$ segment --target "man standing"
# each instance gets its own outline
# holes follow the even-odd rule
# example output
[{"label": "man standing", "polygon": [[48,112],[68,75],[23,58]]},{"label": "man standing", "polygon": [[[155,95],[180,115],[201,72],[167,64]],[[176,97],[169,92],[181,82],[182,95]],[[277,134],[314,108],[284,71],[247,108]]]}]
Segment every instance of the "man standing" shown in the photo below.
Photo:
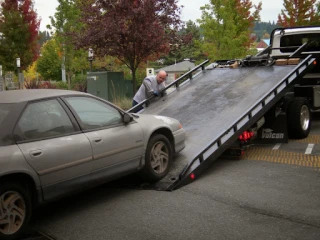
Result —
[{"label": "man standing", "polygon": [[[158,96],[161,91],[165,88],[165,82],[167,75],[166,71],[161,70],[157,75],[153,76],[149,76],[144,79],[141,86],[140,87],[133,98],[133,102],[132,105],[133,107],[153,95]],[[141,106],[136,109],[135,108],[135,112],[139,112],[143,107]]]}]

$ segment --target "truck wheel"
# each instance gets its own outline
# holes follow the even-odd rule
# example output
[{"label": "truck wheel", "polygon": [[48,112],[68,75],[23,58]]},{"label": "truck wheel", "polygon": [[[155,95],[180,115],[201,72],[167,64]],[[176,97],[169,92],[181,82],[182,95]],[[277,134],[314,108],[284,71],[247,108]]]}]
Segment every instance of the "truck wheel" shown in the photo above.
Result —
[{"label": "truck wheel", "polygon": [[20,185],[16,183],[5,183],[0,185],[0,239],[7,240],[17,239],[21,234],[24,230],[30,218],[31,214],[31,200],[27,188]]},{"label": "truck wheel", "polygon": [[300,139],[305,138],[309,135],[311,124],[311,116],[309,104],[307,99],[305,98],[299,97],[295,97],[289,104],[287,113],[288,125],[288,133],[290,138],[296,139]]},{"label": "truck wheel", "polygon": [[158,181],[167,175],[169,171],[172,161],[172,149],[171,145],[169,141],[163,134],[158,134],[151,137],[148,143],[145,158],[145,165],[143,169],[140,174],[143,179],[151,182]]}]

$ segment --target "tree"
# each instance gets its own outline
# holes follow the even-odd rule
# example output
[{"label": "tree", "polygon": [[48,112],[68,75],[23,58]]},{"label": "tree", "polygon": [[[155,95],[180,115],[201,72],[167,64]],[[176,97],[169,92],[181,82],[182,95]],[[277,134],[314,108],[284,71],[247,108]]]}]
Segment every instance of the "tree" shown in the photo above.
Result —
[{"label": "tree", "polygon": [[72,33],[79,31],[81,25],[79,24],[80,10],[77,4],[77,0],[58,0],[59,4],[53,17],[50,17],[52,23],[46,27],[55,31],[56,40],[60,47],[60,51],[62,55],[61,62],[61,68],[66,70],[68,81],[69,89],[71,84],[71,77],[74,75],[75,71],[80,71],[88,66],[85,54],[83,50],[76,51],[74,45],[72,35]]},{"label": "tree", "polygon": [[40,73],[44,80],[61,80],[61,54],[59,45],[54,37],[45,43],[44,44],[41,49],[41,55],[38,59],[36,65],[36,71]]},{"label": "tree", "polygon": [[39,38],[38,43],[40,47],[41,48],[45,42],[51,39],[51,37],[48,31],[40,31],[39,34]]},{"label": "tree", "polygon": [[170,49],[169,54],[166,55],[160,58],[164,60],[164,65],[170,65],[176,63],[174,62],[179,62],[185,59],[199,60],[201,58],[200,49],[197,43],[197,42],[201,40],[200,28],[193,21],[189,20],[189,21],[185,23],[185,25],[178,33],[181,38],[182,42],[179,44],[171,45]]},{"label": "tree", "polygon": [[[210,3],[201,8],[202,10],[202,15],[200,21],[199,19],[200,26],[203,30],[204,39],[203,50],[207,53],[210,58],[215,60],[220,59],[230,59],[239,58],[247,55],[251,44],[254,40],[251,36],[253,25],[254,27],[254,22],[260,19],[259,14],[261,7],[261,2],[257,5],[253,5],[250,0],[227,0],[223,1],[219,0],[211,0]],[[251,12],[252,8],[254,12]]]},{"label": "tree", "polygon": [[275,28],[279,28],[280,26],[275,24],[273,20],[272,24],[269,20],[269,22],[255,22],[255,25],[253,30],[257,37],[259,41],[262,38],[270,38],[263,35],[267,34],[271,34],[271,33]]},{"label": "tree", "polygon": [[263,38],[264,39],[270,39],[270,34],[268,33],[264,33]]},{"label": "tree", "polygon": [[29,81],[35,81],[39,79],[39,75],[36,70],[36,61],[32,63],[33,64],[29,66],[24,72],[24,77],[25,81],[31,82]]},{"label": "tree", "polygon": [[21,60],[21,68],[25,69],[35,61],[38,56],[38,31],[40,22],[37,18],[37,14],[34,10],[32,0],[5,0],[1,3],[0,14],[0,61],[2,64],[5,71],[13,71],[16,67],[16,59],[18,56]]},{"label": "tree", "polygon": [[278,15],[278,24],[281,26],[286,27],[301,26],[312,25],[316,25],[320,23],[319,14],[317,14],[319,9],[319,1],[316,5],[316,0],[284,0],[284,4],[283,2],[284,9],[281,10],[281,14]]},{"label": "tree", "polygon": [[100,0],[93,1],[81,0],[82,17],[81,20],[84,24],[84,28],[76,38],[79,47],[92,47],[99,56],[109,55],[116,57],[127,66],[132,72],[133,87],[134,93],[136,90],[136,71],[140,64],[148,60],[154,60],[162,54],[168,53],[171,44],[177,43],[179,39],[176,33],[181,25],[180,15],[180,9],[177,5],[177,0],[112,0],[108,1]]}]

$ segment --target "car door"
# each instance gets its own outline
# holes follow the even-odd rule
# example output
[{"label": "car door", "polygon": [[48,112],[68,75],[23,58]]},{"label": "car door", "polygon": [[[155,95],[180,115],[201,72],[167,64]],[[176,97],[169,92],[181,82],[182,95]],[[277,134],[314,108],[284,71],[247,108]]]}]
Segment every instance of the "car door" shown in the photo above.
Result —
[{"label": "car door", "polygon": [[123,121],[122,116],[119,110],[103,101],[92,97],[68,97],[64,99],[70,106],[73,110],[75,115],[79,120],[80,125],[91,143],[93,151],[92,178],[94,180],[106,179],[125,174],[129,172],[136,171],[140,166],[142,157],[144,150],[142,129],[138,123],[134,121],[132,121],[126,125]]},{"label": "car door", "polygon": [[63,102],[60,103],[58,99],[50,99],[46,100],[29,103],[24,110],[16,126],[15,135],[18,145],[28,162],[38,174],[40,179],[45,200],[47,200],[65,194],[82,187],[90,182],[90,173],[92,165],[92,152],[91,145],[87,137],[81,132],[74,119],[72,120],[71,113],[65,105],[63,108]]}]

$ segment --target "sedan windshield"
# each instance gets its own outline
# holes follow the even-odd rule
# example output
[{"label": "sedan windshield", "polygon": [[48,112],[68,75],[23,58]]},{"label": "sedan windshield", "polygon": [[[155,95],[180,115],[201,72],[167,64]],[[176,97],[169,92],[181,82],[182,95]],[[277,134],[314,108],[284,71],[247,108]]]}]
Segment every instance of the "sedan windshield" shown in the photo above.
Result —
[{"label": "sedan windshield", "polygon": [[11,108],[12,104],[0,104],[0,127],[1,127],[4,120],[9,113]]}]

